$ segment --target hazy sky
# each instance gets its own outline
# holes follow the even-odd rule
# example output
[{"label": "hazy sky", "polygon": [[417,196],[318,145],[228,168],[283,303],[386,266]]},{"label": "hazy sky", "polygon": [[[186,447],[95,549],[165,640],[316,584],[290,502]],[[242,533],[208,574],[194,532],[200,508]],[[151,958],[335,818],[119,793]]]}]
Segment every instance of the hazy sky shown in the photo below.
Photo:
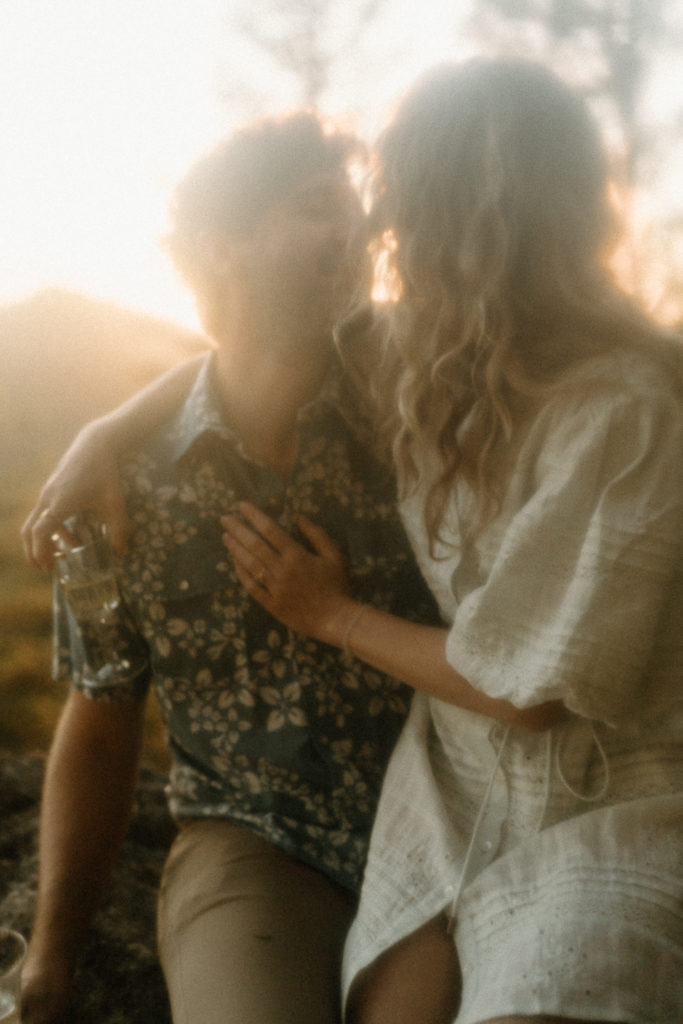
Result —
[{"label": "hazy sky", "polygon": [[[298,102],[297,85],[234,34],[229,23],[245,0],[0,0],[0,128],[4,152],[0,167],[0,304],[48,285],[60,285],[192,323],[193,311],[157,242],[164,231],[167,199],[172,187],[195,156],[244,118],[230,98],[244,88],[254,110],[280,111]],[[385,117],[391,101],[420,71],[442,59],[458,57],[472,45],[458,35],[459,20],[466,14],[470,3],[450,0],[385,0],[382,16],[350,55],[340,54],[334,69],[334,87],[324,101],[328,113],[360,112],[358,128],[370,136]],[[339,0],[337,37],[343,39],[348,0]]]}]

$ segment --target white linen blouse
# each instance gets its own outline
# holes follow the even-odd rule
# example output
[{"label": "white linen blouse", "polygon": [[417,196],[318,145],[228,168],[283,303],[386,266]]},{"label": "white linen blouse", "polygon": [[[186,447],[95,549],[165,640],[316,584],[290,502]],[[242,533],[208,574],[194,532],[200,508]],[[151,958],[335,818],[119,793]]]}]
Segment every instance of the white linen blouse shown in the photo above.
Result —
[{"label": "white linen blouse", "polygon": [[678,1020],[683,1007],[683,568],[683,426],[679,396],[662,370],[642,354],[605,356],[581,367],[529,417],[510,451],[500,512],[469,547],[459,541],[473,508],[466,486],[456,488],[447,519],[448,535],[430,555],[421,511],[429,479],[403,502],[403,518],[422,570],[449,628],[445,651],[449,663],[477,689],[523,708],[551,700],[561,700],[570,714],[546,733],[529,732],[418,693],[388,770],[373,833],[358,915],[347,940],[343,988],[383,951],[444,909],[452,915],[464,990],[456,1024],[467,1024],[509,1014],[550,1014],[650,1024]]}]

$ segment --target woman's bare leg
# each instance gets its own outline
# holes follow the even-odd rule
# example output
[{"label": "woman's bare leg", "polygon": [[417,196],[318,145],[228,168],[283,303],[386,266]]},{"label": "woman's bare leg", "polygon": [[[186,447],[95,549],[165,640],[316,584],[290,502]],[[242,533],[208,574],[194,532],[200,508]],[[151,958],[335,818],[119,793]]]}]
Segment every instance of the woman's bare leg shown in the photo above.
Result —
[{"label": "woman's bare leg", "polygon": [[452,937],[448,933],[444,915],[439,915],[390,949],[361,974],[354,984],[348,1001],[347,1024],[452,1024],[457,1012],[460,996],[460,971]]}]

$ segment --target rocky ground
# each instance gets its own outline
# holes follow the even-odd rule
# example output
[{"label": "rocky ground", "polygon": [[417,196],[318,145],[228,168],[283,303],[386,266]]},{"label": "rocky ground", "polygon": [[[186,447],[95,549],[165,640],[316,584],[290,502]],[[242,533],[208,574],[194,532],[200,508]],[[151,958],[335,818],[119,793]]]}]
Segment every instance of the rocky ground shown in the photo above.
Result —
[{"label": "rocky ground", "polygon": [[[171,1024],[164,984],[155,949],[155,906],[159,875],[174,832],[163,794],[164,776],[146,767],[141,774],[136,810],[114,879],[98,913],[85,946],[78,975],[71,1020],[76,1024]],[[12,757],[0,755],[0,921],[30,935],[37,884],[37,820],[44,765],[42,756]]]}]

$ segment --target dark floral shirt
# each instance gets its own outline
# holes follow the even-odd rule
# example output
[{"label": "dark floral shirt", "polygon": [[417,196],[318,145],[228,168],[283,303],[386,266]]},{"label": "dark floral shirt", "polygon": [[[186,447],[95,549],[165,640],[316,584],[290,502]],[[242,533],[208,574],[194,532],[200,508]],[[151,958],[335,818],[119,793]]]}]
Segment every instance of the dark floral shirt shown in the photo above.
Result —
[{"label": "dark floral shirt", "polygon": [[130,551],[119,567],[121,591],[135,626],[133,638],[121,627],[118,647],[144,639],[143,667],[127,687],[89,689],[80,639],[61,601],[57,606],[58,675],[71,678],[84,693],[115,700],[142,698],[152,682],[164,713],[172,759],[169,787],[170,810],[177,818],[230,817],[350,888],[359,884],[383,772],[407,711],[410,690],[340,650],[300,635],[277,622],[242,590],[222,542],[219,516],[246,498],[266,510],[291,532],[300,512],[323,526],[346,555],[353,592],[367,603],[421,621],[436,621],[432,602],[416,568],[396,510],[394,484],[351,431],[332,395],[324,394],[300,413],[298,460],[287,484],[269,469],[246,458],[239,440],[224,424],[212,383],[212,360],[208,358],[181,412],[144,444],[123,468],[134,532]]}]

